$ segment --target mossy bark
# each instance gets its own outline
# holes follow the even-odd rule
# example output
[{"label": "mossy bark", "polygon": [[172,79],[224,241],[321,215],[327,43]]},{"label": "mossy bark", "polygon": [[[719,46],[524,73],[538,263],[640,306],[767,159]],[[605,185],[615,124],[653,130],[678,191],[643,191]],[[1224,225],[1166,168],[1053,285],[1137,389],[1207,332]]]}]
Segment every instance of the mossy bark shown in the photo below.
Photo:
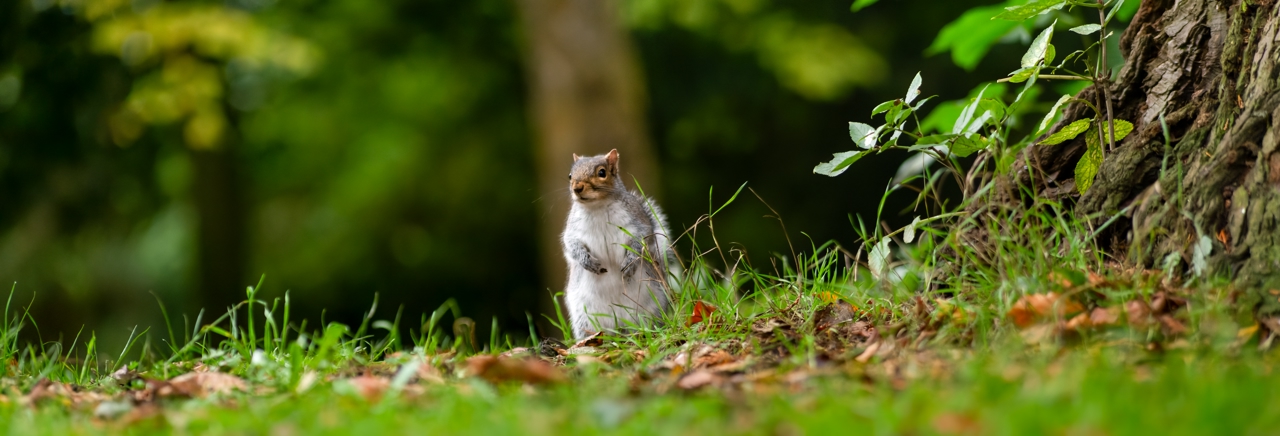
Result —
[{"label": "mossy bark", "polygon": [[[1125,258],[1144,266],[1157,266],[1172,258],[1190,273],[1196,244],[1206,235],[1213,245],[1205,274],[1231,276],[1247,298],[1241,302],[1264,313],[1280,313],[1280,303],[1270,290],[1280,289],[1280,153],[1280,85],[1277,64],[1280,60],[1280,8],[1275,0],[1145,0],[1120,42],[1126,61],[1116,77],[1106,85],[1116,117],[1134,123],[1135,131],[1107,153],[1093,185],[1083,195],[1076,193],[1073,169],[1086,149],[1083,137],[1059,146],[1034,146],[1021,155],[1016,172],[1002,179],[1004,185],[1020,184],[1051,198],[1075,197],[1078,216],[1121,216],[1100,237],[1099,243],[1116,258]],[[1076,104],[1066,109],[1064,118],[1052,131],[1078,119],[1097,116],[1086,105]],[[1097,102],[1098,85],[1082,91],[1081,98]],[[1017,201],[1007,189],[997,189],[998,201]]]}]

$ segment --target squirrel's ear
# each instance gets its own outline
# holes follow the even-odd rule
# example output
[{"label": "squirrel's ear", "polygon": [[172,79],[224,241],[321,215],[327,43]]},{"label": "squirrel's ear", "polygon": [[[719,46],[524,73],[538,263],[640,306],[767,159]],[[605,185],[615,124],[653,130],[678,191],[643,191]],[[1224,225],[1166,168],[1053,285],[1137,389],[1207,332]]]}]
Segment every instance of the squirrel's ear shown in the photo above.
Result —
[{"label": "squirrel's ear", "polygon": [[606,156],[606,160],[609,165],[616,168],[619,158],[619,154],[616,149],[612,149]]},{"label": "squirrel's ear", "polygon": [[582,158],[581,157],[575,153],[572,154],[574,162],[575,162]]}]

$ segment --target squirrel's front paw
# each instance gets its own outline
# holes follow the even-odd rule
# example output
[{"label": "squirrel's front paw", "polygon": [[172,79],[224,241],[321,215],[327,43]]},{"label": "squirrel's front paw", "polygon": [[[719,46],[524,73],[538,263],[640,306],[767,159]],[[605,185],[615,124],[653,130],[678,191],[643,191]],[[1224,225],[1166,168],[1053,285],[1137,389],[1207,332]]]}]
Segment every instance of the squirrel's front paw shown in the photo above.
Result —
[{"label": "squirrel's front paw", "polygon": [[589,271],[598,274],[603,274],[608,272],[608,270],[602,267],[602,266],[598,260],[594,258],[589,258],[583,263],[583,267]]}]

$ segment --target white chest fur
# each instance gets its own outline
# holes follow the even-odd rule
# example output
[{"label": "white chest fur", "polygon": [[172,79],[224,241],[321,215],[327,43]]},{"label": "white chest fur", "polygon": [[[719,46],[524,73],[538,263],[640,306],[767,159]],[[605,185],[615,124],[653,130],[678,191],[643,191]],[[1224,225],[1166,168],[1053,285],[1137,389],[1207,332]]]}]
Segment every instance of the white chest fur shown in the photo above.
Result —
[{"label": "white chest fur", "polygon": [[631,219],[621,203],[612,202],[607,204],[594,205],[574,204],[571,209],[563,238],[566,245],[582,243],[607,272],[598,274],[581,267],[566,251],[566,258],[569,263],[569,278],[565,296],[566,303],[575,335],[580,337],[599,330],[615,330],[628,324],[643,324],[648,316],[657,315],[667,304],[668,297],[661,287],[651,280],[643,280],[639,274],[626,279],[623,274],[624,260],[627,256],[626,244],[633,239],[627,233],[643,238],[640,229],[627,228]]}]

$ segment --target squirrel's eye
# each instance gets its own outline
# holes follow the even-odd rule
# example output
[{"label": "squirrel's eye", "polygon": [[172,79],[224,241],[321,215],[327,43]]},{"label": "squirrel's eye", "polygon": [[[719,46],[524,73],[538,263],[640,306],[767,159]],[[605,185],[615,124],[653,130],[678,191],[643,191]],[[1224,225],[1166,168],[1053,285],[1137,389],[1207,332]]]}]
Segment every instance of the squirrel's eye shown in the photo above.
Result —
[{"label": "squirrel's eye", "polygon": [[602,178],[606,177],[606,170],[602,168],[598,170],[598,177]]},{"label": "squirrel's eye", "polygon": [[568,177],[569,180],[572,180],[572,174],[569,174]]}]

